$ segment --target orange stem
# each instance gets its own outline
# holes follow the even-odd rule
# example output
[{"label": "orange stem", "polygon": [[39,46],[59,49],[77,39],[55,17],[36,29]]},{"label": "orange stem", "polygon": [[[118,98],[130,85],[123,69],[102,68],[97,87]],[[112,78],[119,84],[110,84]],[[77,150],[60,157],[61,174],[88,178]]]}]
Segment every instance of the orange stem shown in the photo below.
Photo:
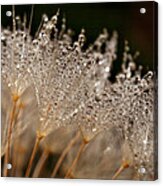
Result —
[{"label": "orange stem", "polygon": [[129,167],[129,164],[126,162],[125,162],[123,163],[122,164],[113,176],[112,179],[113,180],[114,180],[123,172],[121,171],[125,171],[123,170]]},{"label": "orange stem", "polygon": [[32,177],[36,178],[40,176],[39,175],[44,165],[46,160],[47,160],[49,153],[49,151],[45,150],[43,151],[45,152],[43,152],[41,157],[38,162],[36,166]]},{"label": "orange stem", "polygon": [[41,141],[43,137],[46,137],[39,132],[37,132],[37,136],[35,142],[34,148],[33,148],[31,156],[26,170],[25,177],[29,177],[31,170],[34,159],[39,146],[40,142]]},{"label": "orange stem", "polygon": [[4,177],[8,176],[8,172],[7,165],[9,161],[10,157],[10,153],[11,139],[13,125],[15,114],[16,108],[16,104],[19,98],[19,96],[17,95],[13,95],[13,108],[11,112],[11,116],[9,124],[7,139],[7,147],[5,155],[4,164],[4,171],[3,173]]},{"label": "orange stem", "polygon": [[76,165],[83,151],[85,146],[87,143],[84,139],[83,140],[78,151],[76,156],[71,166],[68,170],[65,176],[65,178],[69,178],[70,177],[72,172]]},{"label": "orange stem", "polygon": [[51,178],[53,178],[57,175],[56,174],[60,167],[62,162],[63,162],[63,161],[65,157],[68,153],[79,137],[80,136],[80,132],[77,132],[77,133],[74,138],[70,141],[68,145],[64,150],[61,155],[56,164],[51,175]]}]

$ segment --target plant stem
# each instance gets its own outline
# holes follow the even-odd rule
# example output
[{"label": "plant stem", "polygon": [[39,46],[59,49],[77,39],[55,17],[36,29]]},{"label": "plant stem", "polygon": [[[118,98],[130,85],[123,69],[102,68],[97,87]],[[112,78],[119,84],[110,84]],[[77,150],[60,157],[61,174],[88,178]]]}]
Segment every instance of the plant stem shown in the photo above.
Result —
[{"label": "plant stem", "polygon": [[33,162],[34,159],[39,146],[40,142],[45,136],[46,135],[39,133],[41,132],[37,132],[37,136],[35,142],[32,152],[28,165],[26,170],[25,177],[29,177]]},{"label": "plant stem", "polygon": [[[17,153],[19,149],[18,150],[19,147],[18,142],[19,144],[19,140],[17,138],[13,143],[12,148],[13,150],[12,155],[13,153],[12,160],[12,170],[11,175],[14,176],[16,171],[17,157]],[[25,105],[21,102],[17,107],[19,107],[17,109],[17,113],[15,110],[14,125],[16,125],[18,118],[19,115],[21,110],[24,106]]]},{"label": "plant stem", "polygon": [[18,143],[16,139],[13,145],[13,150],[12,163],[12,170],[11,174],[12,176],[16,176],[16,171],[17,163],[17,159],[18,147]]},{"label": "plant stem", "polygon": [[13,125],[15,114],[16,108],[16,104],[19,98],[18,95],[14,95],[13,98],[13,107],[11,112],[11,116],[10,118],[8,130],[7,137],[7,147],[4,160],[4,171],[3,173],[4,177],[8,176],[8,170],[7,165],[9,161],[10,157],[10,151],[11,141],[12,131]]},{"label": "plant stem", "polygon": [[65,176],[65,178],[69,178],[70,177],[72,172],[76,165],[83,151],[85,146],[87,143],[84,139],[83,140],[80,146],[76,156],[71,166],[68,170]]},{"label": "plant stem", "polygon": [[49,151],[45,150],[43,151],[45,152],[43,152],[41,157],[38,162],[36,166],[32,177],[36,177],[35,178],[39,177],[39,175],[44,165],[46,160],[47,160],[49,153]]},{"label": "plant stem", "polygon": [[112,180],[114,180],[123,172],[121,171],[125,171],[123,170],[129,167],[129,164],[127,162],[123,162],[119,168],[114,175],[113,174]]},{"label": "plant stem", "polygon": [[62,153],[55,166],[51,175],[51,178],[53,178],[57,175],[56,174],[60,167],[62,162],[63,162],[63,161],[65,157],[68,153],[79,137],[80,136],[80,132],[78,131],[75,136],[75,137],[71,139],[71,140],[67,146]]}]

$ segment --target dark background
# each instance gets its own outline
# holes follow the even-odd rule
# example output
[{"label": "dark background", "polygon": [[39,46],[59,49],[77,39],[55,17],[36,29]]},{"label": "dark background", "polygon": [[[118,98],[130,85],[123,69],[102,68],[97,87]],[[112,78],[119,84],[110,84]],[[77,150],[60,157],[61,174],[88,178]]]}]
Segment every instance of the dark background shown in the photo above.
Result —
[{"label": "dark background", "polygon": [[[117,30],[119,35],[118,53],[118,57],[116,65],[113,70],[117,71],[120,67],[119,63],[120,64],[122,60],[123,48],[124,44],[124,40],[127,39],[131,48],[131,52],[140,51],[140,55],[137,60],[137,63],[144,66],[144,71],[150,70],[156,70],[157,64],[157,3],[150,1],[151,2],[145,1],[147,2],[140,2],[102,3],[90,3],[60,4],[44,4],[40,5],[38,4],[34,6],[34,13],[32,25],[32,32],[33,36],[36,31],[41,20],[42,14],[47,14],[49,18],[56,13],[57,10],[60,9],[60,17],[65,15],[67,23],[67,27],[72,29],[75,31],[76,37],[80,32],[81,28],[85,28],[87,40],[87,44],[92,43],[97,37],[104,27],[110,31]],[[12,9],[11,5],[1,5],[1,11],[2,27],[7,27],[8,25],[12,25],[12,17],[7,17],[5,12]],[[31,10],[31,5],[15,5],[16,15],[23,17],[24,13],[26,13],[29,21],[30,14]],[[140,8],[146,8],[146,13],[141,15]]]}]

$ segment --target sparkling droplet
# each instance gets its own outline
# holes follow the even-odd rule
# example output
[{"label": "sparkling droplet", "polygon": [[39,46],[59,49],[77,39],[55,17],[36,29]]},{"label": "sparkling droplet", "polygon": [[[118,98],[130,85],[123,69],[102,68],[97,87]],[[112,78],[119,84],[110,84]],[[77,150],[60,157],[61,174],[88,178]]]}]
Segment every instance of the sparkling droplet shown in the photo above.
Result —
[{"label": "sparkling droplet", "polygon": [[109,146],[104,150],[104,154],[110,151],[111,149],[111,147]]},{"label": "sparkling droplet", "polygon": [[100,85],[100,83],[102,82],[98,81],[95,83],[95,87],[101,86]]},{"label": "sparkling droplet", "polygon": [[148,143],[147,140],[143,140],[143,144],[147,145],[146,144]]},{"label": "sparkling droplet", "polygon": [[6,37],[5,39],[5,36],[2,35],[1,38],[2,41],[5,41]]},{"label": "sparkling droplet", "polygon": [[75,108],[74,113],[77,113],[78,111],[78,109],[76,109]]},{"label": "sparkling droplet", "polygon": [[105,70],[105,72],[110,72],[110,67],[106,67]]},{"label": "sparkling droplet", "polygon": [[106,62],[104,60],[100,60],[102,61],[99,61],[99,65],[101,65]]},{"label": "sparkling droplet", "polygon": [[48,18],[46,14],[44,14],[43,17],[44,22],[48,22]]},{"label": "sparkling droplet", "polygon": [[18,70],[20,68],[20,64],[17,64],[16,67]]},{"label": "sparkling droplet", "polygon": [[98,129],[94,128],[93,127],[92,132],[96,132],[97,130]]},{"label": "sparkling droplet", "polygon": [[40,120],[41,121],[43,121],[45,119],[41,117]]}]

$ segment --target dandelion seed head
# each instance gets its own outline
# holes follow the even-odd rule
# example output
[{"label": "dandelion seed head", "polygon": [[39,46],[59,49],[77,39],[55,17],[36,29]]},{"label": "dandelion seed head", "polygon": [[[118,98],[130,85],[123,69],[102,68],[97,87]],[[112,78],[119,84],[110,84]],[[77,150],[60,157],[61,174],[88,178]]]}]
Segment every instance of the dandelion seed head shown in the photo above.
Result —
[{"label": "dandelion seed head", "polygon": [[[61,29],[57,29],[58,16],[58,12],[50,18],[43,14],[43,23],[34,39],[27,30],[20,26],[15,32],[4,28],[1,35],[2,49],[1,62],[2,60],[2,80],[8,87],[12,93],[16,91],[20,95],[24,95],[31,86],[34,93],[33,99],[36,99],[39,121],[39,129],[45,131],[47,135],[60,127],[82,127],[84,133],[88,135],[93,136],[100,131],[116,128],[124,136],[123,140],[127,143],[133,155],[133,163],[135,167],[140,167],[145,163],[144,172],[153,172],[153,146],[154,132],[153,125],[154,119],[153,115],[154,109],[154,81],[153,79],[154,73],[150,70],[142,77],[142,67],[137,65],[134,60],[138,53],[133,56],[131,55],[128,41],[125,42],[121,71],[115,75],[115,82],[108,80],[112,75],[112,69],[116,63],[117,53],[118,34],[115,30],[112,34],[105,29],[88,49],[84,49],[86,38],[86,30],[82,28],[75,42],[72,38],[72,30],[66,28],[66,20],[63,19]],[[17,25],[23,24],[20,18],[16,16]],[[147,146],[145,154],[144,152],[144,144]],[[108,147],[105,151],[110,151]]]}]

